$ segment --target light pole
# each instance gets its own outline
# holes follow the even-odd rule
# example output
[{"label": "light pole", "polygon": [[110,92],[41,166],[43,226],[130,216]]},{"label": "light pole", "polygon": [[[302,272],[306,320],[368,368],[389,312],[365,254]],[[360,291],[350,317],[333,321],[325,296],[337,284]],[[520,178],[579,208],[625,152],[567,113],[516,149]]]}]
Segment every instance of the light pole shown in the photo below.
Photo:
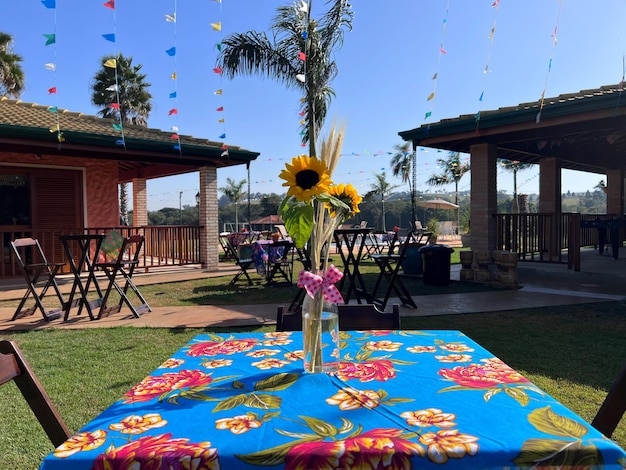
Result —
[{"label": "light pole", "polygon": [[195,198],[197,206],[198,221],[198,225],[200,225],[200,205],[199,207],[200,201],[200,192],[197,192],[195,196]]}]

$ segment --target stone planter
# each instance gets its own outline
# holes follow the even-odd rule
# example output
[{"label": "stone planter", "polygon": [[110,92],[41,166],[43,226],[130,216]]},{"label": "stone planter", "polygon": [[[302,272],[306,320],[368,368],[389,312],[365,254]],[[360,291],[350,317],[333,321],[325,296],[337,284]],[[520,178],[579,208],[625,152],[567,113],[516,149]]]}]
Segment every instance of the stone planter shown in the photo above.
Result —
[{"label": "stone planter", "polygon": [[460,261],[462,268],[460,271],[460,281],[474,281],[474,270],[472,266],[474,257],[473,251],[459,251]]},{"label": "stone planter", "polygon": [[471,245],[471,236],[468,232],[468,234],[461,234],[460,237],[461,239],[462,247],[470,247]]},{"label": "stone planter", "polygon": [[493,251],[493,260],[497,270],[495,273],[492,285],[495,287],[513,289],[518,288],[519,283],[517,270],[518,254],[513,252],[505,251]]},{"label": "stone planter", "polygon": [[491,252],[487,251],[474,251],[474,261],[477,265],[477,269],[474,274],[474,280],[478,282],[491,282],[491,275],[489,270],[489,266],[492,260]]}]

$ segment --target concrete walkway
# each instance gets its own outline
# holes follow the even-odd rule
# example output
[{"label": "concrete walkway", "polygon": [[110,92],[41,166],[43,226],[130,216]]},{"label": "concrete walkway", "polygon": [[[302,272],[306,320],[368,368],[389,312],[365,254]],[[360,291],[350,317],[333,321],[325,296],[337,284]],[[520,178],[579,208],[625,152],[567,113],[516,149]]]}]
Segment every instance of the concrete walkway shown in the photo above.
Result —
[{"label": "concrete walkway", "polygon": [[[499,311],[515,309],[591,303],[602,301],[626,300],[626,259],[615,260],[610,256],[598,255],[596,251],[586,250],[582,255],[581,272],[568,271],[566,265],[521,262],[518,267],[520,289],[473,293],[416,296],[417,310],[401,306],[401,316],[424,316]],[[186,328],[257,326],[275,323],[276,304],[245,305],[242,298],[242,305],[228,306],[158,307],[136,319],[125,308],[119,313],[98,321],[89,321],[85,313],[80,317],[72,313],[67,323],[60,320],[45,322],[38,311],[29,317],[12,322],[13,309],[0,308],[0,331],[12,331],[48,328],[71,329],[126,326],[141,327]],[[138,285],[185,280],[235,274],[232,264],[223,264],[218,272],[209,273],[197,267],[176,268],[150,273],[137,273],[134,278]],[[0,300],[20,298],[24,291],[21,279],[0,286]],[[460,266],[454,265],[451,270],[451,279],[458,280]],[[67,291],[71,284],[71,278],[62,278],[62,290]],[[388,309],[398,300],[391,299],[388,304]]]}]

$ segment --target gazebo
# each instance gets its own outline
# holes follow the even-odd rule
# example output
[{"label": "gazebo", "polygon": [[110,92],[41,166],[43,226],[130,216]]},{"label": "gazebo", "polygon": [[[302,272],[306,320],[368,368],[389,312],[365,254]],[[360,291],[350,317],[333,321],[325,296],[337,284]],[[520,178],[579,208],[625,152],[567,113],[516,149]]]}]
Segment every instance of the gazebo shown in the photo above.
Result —
[{"label": "gazebo", "polygon": [[[471,232],[473,249],[487,251],[505,248],[497,217],[496,182],[498,158],[539,165],[539,213],[555,217],[561,217],[561,169],[577,170],[605,175],[607,179],[607,214],[622,218],[624,213],[624,179],[626,168],[626,95],[622,84],[592,89],[517,105],[439,121],[398,133],[406,141],[411,141],[414,149],[420,146],[470,154],[471,170]],[[548,235],[551,239],[545,246],[558,247],[556,238],[564,234],[556,222]],[[545,261],[552,261],[557,252],[551,249]]]}]

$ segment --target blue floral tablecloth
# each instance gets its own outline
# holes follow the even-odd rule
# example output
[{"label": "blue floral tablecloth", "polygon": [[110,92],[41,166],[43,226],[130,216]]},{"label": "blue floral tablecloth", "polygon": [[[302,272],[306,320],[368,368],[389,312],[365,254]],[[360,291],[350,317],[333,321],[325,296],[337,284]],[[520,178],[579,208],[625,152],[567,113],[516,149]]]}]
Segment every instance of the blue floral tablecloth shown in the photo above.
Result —
[{"label": "blue floral tablecloth", "polygon": [[619,469],[626,464],[626,452],[572,412],[462,333],[455,331],[341,331],[341,369],[336,376],[302,374],[302,333],[247,333],[197,336],[42,462],[41,469],[151,469],[228,469],[262,467],[295,469],[368,468],[522,468],[554,466]]}]

